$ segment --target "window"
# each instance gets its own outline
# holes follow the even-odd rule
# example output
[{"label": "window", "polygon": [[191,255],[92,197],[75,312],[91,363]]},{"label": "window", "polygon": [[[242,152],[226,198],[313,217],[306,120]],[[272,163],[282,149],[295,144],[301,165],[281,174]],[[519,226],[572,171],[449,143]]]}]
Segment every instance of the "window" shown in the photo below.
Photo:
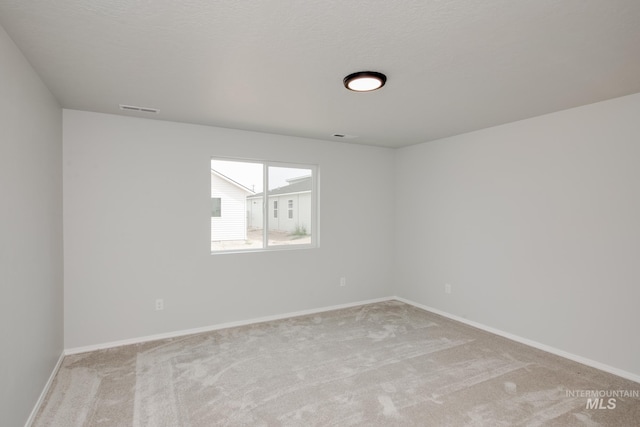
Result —
[{"label": "window", "polygon": [[[212,158],[211,163],[211,196],[212,200],[211,235],[211,253],[316,247],[318,243],[317,210],[317,167],[313,165],[287,164],[271,162],[249,161]],[[282,205],[287,207],[287,215],[279,215],[279,209]],[[224,200],[224,217],[222,213],[222,200]]]},{"label": "window", "polygon": [[214,217],[218,218],[222,216],[221,213],[221,198],[217,197],[213,198],[212,199],[212,217]]}]

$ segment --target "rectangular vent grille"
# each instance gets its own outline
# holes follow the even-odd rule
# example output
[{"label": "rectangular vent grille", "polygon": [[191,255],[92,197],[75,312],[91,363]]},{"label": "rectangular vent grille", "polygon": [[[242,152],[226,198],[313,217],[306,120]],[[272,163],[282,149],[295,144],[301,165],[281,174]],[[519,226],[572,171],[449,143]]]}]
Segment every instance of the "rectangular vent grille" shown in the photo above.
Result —
[{"label": "rectangular vent grille", "polygon": [[159,111],[158,109],[145,107],[141,107],[128,105],[120,104],[119,106],[121,110],[128,111],[135,111],[147,113],[153,113],[157,114]]}]

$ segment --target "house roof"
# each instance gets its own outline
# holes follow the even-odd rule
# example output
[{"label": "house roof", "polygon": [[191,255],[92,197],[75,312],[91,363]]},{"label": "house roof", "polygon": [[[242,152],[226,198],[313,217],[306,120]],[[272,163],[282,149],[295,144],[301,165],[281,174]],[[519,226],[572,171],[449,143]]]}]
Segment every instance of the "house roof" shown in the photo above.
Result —
[{"label": "house roof", "polygon": [[211,173],[232,184],[244,191],[250,193],[252,196],[254,193],[254,191],[237,182],[223,174],[213,169],[211,169]]},{"label": "house roof", "polygon": [[[307,176],[309,177],[298,178],[290,180],[291,184],[268,191],[268,196],[282,195],[298,193],[306,192],[310,192],[312,189],[312,176]],[[252,198],[261,197],[265,194],[264,193],[257,193],[248,197],[248,198]]]}]

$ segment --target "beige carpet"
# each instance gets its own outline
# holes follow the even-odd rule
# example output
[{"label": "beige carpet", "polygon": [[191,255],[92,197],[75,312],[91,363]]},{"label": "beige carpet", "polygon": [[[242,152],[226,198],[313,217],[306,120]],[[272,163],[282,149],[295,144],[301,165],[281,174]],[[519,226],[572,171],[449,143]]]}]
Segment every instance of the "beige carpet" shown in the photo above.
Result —
[{"label": "beige carpet", "polygon": [[[640,393],[639,384],[513,342],[396,301],[391,301],[318,314],[111,349],[66,357],[34,426],[316,426],[600,426],[640,426],[640,398],[619,395]],[[594,408],[590,393],[617,393],[612,410],[608,396]]]}]

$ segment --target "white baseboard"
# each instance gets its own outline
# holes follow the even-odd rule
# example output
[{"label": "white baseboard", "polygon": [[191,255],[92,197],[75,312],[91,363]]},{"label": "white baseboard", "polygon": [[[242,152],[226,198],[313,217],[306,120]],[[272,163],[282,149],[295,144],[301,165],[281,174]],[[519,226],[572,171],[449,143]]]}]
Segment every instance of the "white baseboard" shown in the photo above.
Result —
[{"label": "white baseboard", "polygon": [[640,383],[640,375],[629,372],[577,355],[531,340],[509,333],[439,310],[398,296],[392,298],[416,307],[442,316],[474,327],[488,332],[529,346],[591,367],[601,370],[635,382]]},{"label": "white baseboard", "polygon": [[391,300],[396,299],[393,297],[380,298],[312,309],[262,317],[239,321],[231,322],[196,328],[146,336],[123,340],[110,342],[87,346],[65,349],[64,354],[69,355],[83,353],[92,351],[129,345],[170,338],[178,337],[234,327],[242,326],[259,323],[324,312]]},{"label": "white baseboard", "polygon": [[53,369],[51,374],[42,391],[24,426],[26,427],[30,427],[34,422],[40,408],[43,403],[57,373],[61,365],[65,355],[64,350],[60,356],[56,364]]},{"label": "white baseboard", "polygon": [[[384,301],[395,300],[403,302],[419,308],[491,333],[588,366],[610,373],[635,382],[640,383],[640,375],[629,372],[580,356],[525,338],[460,317],[401,297],[394,296],[367,300],[275,315],[196,328],[146,336],[123,340],[110,342],[87,346],[65,349],[63,356],[140,343],[195,334],[234,327],[242,326],[289,318],[347,308]],[[62,355],[36,407],[37,408],[46,394],[49,385],[62,360]],[[36,408],[30,419],[35,416]]]}]

